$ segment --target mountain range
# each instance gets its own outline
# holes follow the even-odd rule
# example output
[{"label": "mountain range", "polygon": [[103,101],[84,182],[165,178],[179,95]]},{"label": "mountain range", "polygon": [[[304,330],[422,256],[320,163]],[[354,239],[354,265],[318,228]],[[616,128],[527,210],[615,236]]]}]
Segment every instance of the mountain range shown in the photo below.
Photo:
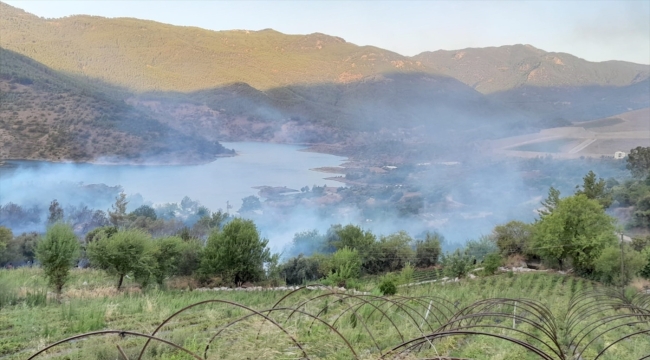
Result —
[{"label": "mountain range", "polygon": [[199,161],[228,152],[215,142],[221,140],[248,140],[320,143],[352,142],[363,134],[386,134],[385,138],[418,137],[449,140],[449,133],[483,137],[498,136],[504,131],[523,132],[605,117],[650,106],[650,66],[618,61],[590,62],[565,53],[546,52],[529,45],[427,52],[409,57],[372,46],[358,46],[325,34],[286,35],[270,29],[259,31],[213,31],[128,18],[106,18],[82,15],[46,20],[0,2],[0,75],[0,92],[3,104],[0,114],[0,139],[13,145],[0,148],[0,157],[91,160],[99,157],[142,158],[157,154],[173,154]]}]

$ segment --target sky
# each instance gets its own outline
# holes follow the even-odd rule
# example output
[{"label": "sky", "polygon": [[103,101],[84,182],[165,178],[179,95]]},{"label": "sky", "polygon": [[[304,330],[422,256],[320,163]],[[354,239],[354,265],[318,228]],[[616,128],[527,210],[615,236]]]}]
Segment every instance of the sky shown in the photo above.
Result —
[{"label": "sky", "polygon": [[230,30],[234,29],[257,30],[269,28],[288,34],[307,34],[317,32],[340,37],[356,45],[373,45],[409,56],[425,51],[445,50],[518,44],[529,44],[546,51],[566,52],[591,61],[622,60],[650,65],[650,0],[618,1],[368,1],[148,1],[55,1],[23,0],[4,2],[42,17],[53,18],[82,14],[110,17],[131,17],[184,26],[194,26],[214,30]]}]

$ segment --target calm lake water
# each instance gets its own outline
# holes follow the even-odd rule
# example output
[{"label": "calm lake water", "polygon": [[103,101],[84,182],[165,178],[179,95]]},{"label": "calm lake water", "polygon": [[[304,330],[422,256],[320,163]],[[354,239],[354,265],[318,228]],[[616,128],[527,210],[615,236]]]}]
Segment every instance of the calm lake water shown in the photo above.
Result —
[{"label": "calm lake water", "polygon": [[78,164],[39,162],[12,162],[8,165],[20,165],[16,167],[5,167],[0,173],[0,203],[5,204],[9,202],[24,203],[35,201],[37,197],[43,197],[39,203],[46,204],[56,198],[65,206],[69,200],[74,206],[80,202],[69,198],[70,194],[58,194],[56,183],[67,182],[90,184],[105,184],[111,186],[121,185],[127,195],[139,193],[148,201],[158,204],[162,203],[179,202],[186,195],[213,210],[225,209],[227,200],[233,207],[234,211],[238,210],[244,197],[257,194],[256,186],[284,186],[297,190],[303,187],[316,185],[341,186],[341,183],[325,180],[330,174],[308,170],[316,167],[338,166],[347,159],[331,155],[300,151],[301,146],[279,144],[235,142],[222,144],[226,147],[235,149],[239,155],[234,157],[220,158],[209,164],[185,166],[146,166]]}]

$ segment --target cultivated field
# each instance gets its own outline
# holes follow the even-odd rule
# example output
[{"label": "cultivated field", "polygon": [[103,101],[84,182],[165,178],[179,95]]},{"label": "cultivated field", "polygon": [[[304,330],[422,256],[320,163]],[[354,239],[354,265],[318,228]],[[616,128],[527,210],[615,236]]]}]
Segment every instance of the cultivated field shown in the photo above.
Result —
[{"label": "cultivated field", "polygon": [[650,107],[617,115],[613,117],[591,121],[574,123],[572,127],[565,127],[546,129],[534,134],[529,134],[496,140],[490,143],[490,147],[498,154],[509,156],[529,157],[546,156],[551,156],[559,158],[567,158],[613,156],[616,151],[630,152],[629,150],[638,146],[650,146]]},{"label": "cultivated field", "polygon": [[[540,272],[519,274],[510,273],[446,283],[437,283],[401,288],[397,295],[386,297],[378,295],[374,281],[367,280],[363,288],[367,293],[338,293],[320,290],[274,291],[180,291],[184,284],[178,279],[168,285],[177,289],[140,291],[131,286],[118,293],[112,287],[114,280],[94,270],[75,270],[60,303],[46,296],[45,284],[39,270],[35,269],[0,270],[0,360],[25,359],[48,344],[84,332],[115,330],[125,331],[77,339],[54,348],[36,358],[47,359],[137,359],[146,341],[140,334],[148,334],[183,347],[181,351],[157,340],[150,343],[143,352],[143,359],[424,359],[435,359],[441,356],[469,359],[575,359],[582,350],[581,359],[595,359],[602,350],[601,359],[638,359],[650,354],[649,328],[650,298],[630,289],[625,293],[570,276]],[[187,306],[203,301],[207,302],[180,313],[155,332],[157,327],[173,314]],[[618,342],[623,336],[640,333]]]}]

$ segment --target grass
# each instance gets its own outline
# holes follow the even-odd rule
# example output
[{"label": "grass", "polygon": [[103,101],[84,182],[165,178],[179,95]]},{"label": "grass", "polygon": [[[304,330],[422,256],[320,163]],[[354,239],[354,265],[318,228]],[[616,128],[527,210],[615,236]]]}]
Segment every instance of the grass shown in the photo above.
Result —
[{"label": "grass", "polygon": [[[111,329],[150,333],[167,317],[187,305],[206,300],[232,301],[255,309],[269,309],[287,293],[279,291],[229,292],[167,290],[151,289],[140,291],[127,282],[125,292],[114,291],[115,280],[95,270],[75,270],[59,304],[51,295],[45,299],[45,282],[38,269],[0,270],[0,288],[4,297],[13,297],[0,307],[0,360],[24,359],[47,344],[83,332]],[[278,307],[286,306],[315,314],[335,327],[349,341],[361,359],[378,359],[380,349],[384,352],[406,339],[423,336],[418,326],[428,327],[414,312],[394,304],[375,302],[371,305],[353,301],[339,301],[341,295],[329,296],[323,291],[301,291],[285,299]],[[460,308],[480,300],[499,297],[535,299],[547,306],[554,315],[554,321],[563,326],[569,302],[573,295],[583,290],[602,287],[586,280],[554,274],[539,273],[505,274],[446,284],[437,283],[400,288],[394,302],[402,296],[443,298]],[[245,359],[252,358],[298,359],[301,355],[299,348],[273,324],[258,317],[251,317],[227,328],[211,345],[208,354],[210,359]],[[212,303],[199,306],[183,313],[161,329],[160,337],[184,346],[202,355],[205,345],[213,334],[231,321],[249,313],[244,309],[221,303]],[[268,315],[284,326],[313,359],[352,359],[353,355],[342,340],[326,327],[306,316],[278,310]],[[427,356],[442,355],[464,358],[499,359],[537,359],[534,355],[513,344],[484,336],[446,338],[435,342],[435,347],[424,351]],[[119,356],[115,344],[119,344],[130,358],[135,358],[145,341],[132,336],[105,335],[76,341],[56,348],[43,359],[114,359]],[[650,353],[650,343],[639,337],[616,345],[603,359],[637,358]],[[161,344],[152,344],[146,351],[146,359],[186,359],[190,358]],[[614,331],[583,356],[586,360],[595,357],[594,349],[602,349],[614,340],[620,332]],[[435,319],[451,315],[433,305],[426,321],[434,327],[440,324]],[[429,300],[407,303],[424,315]],[[376,294],[376,284],[371,280],[365,282],[362,289]],[[496,318],[493,325],[513,326],[510,318]],[[517,323],[515,328],[533,330],[526,323]],[[499,308],[506,314],[513,310],[501,304]],[[382,316],[375,305],[384,311],[391,321]],[[513,311],[524,314],[526,310],[521,306]],[[324,295],[317,300],[309,300],[318,295]]]}]

